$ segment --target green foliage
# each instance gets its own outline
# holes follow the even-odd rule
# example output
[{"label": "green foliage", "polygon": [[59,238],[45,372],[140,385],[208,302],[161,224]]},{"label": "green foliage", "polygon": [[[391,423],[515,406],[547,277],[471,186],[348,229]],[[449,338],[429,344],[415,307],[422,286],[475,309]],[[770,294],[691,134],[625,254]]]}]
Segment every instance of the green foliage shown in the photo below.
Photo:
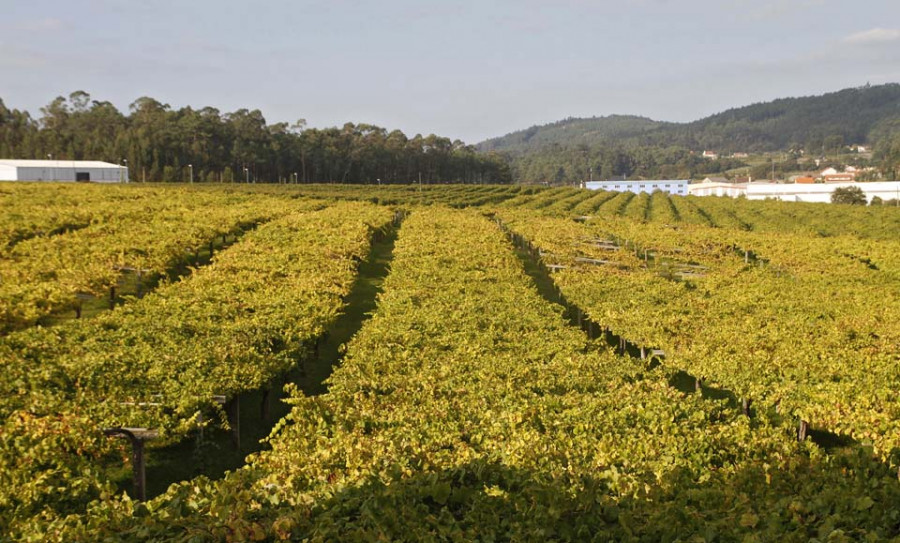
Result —
[{"label": "green foliage", "polygon": [[621,139],[632,138],[658,129],[669,124],[642,117],[621,115],[613,115],[604,117],[595,117],[583,119],[571,118],[541,126],[535,126],[500,137],[489,139],[476,146],[483,151],[525,152],[556,144],[566,146],[593,145],[613,139]]},{"label": "green foliage", "polygon": [[16,412],[6,418],[0,428],[0,531],[9,536],[26,531],[41,532],[43,524],[59,519],[73,511],[84,511],[90,503],[99,499],[111,499],[115,490],[99,476],[99,462],[106,456],[117,455],[122,459],[126,455],[121,442],[106,438],[90,418],[80,414],[38,416],[25,412]]},{"label": "green foliage", "polygon": [[900,83],[852,88],[819,96],[782,99],[736,108],[690,123],[663,123],[640,117],[616,116],[585,119],[570,119],[513,133],[478,144],[480,148],[498,151],[529,152],[552,146],[575,147],[584,144],[591,146],[618,141],[629,147],[635,145],[658,147],[678,146],[700,151],[710,149],[723,153],[785,150],[805,146],[810,153],[833,154],[845,143],[860,143],[881,138],[885,131],[890,131],[889,124],[898,122],[897,108],[900,101]]},{"label": "green foliage", "polygon": [[[877,142],[876,159],[887,177],[896,178],[900,168],[900,138],[895,138],[900,117],[900,83],[847,89],[821,96],[782,99],[729,110],[691,123],[662,123],[639,117],[615,116],[585,119],[570,119],[513,133],[481,143],[478,148],[507,154],[512,165],[514,179],[524,181],[576,182],[588,179],[591,168],[595,179],[607,179],[617,176],[664,179],[691,178],[718,174],[748,166],[739,159],[723,158],[708,160],[700,156],[703,150],[713,150],[719,153],[789,151],[795,158],[777,165],[778,175],[802,169],[796,161],[802,148],[809,157],[819,156],[834,160],[845,151],[845,144]],[[771,164],[757,166],[751,174],[754,178],[770,178]],[[805,164],[811,170],[815,165]]]},{"label": "green foliage", "polygon": [[[7,213],[0,221],[10,225],[5,249],[0,249],[0,333],[31,325],[48,316],[80,307],[84,296],[106,297],[121,282],[123,268],[135,276],[140,269],[141,281],[151,283],[179,265],[193,263],[189,257],[221,236],[235,234],[250,226],[285,213],[285,203],[273,198],[221,192],[149,189],[118,186],[88,186],[81,190],[43,184],[17,184],[5,203]],[[23,224],[22,217],[35,218]]]},{"label": "green foliage", "polygon": [[[721,226],[659,223],[629,216],[628,209],[605,214],[602,205],[585,224],[555,217],[548,206],[543,217],[529,209],[510,206],[497,213],[509,227],[534,243],[548,264],[564,266],[552,276],[566,298],[581,307],[592,319],[639,346],[664,349],[666,364],[758,402],[777,404],[781,414],[793,414],[818,426],[872,444],[885,459],[900,446],[899,403],[884,396],[884,391],[900,386],[892,344],[900,339],[900,315],[892,302],[873,309],[866,301],[867,292],[891,292],[900,271],[895,262],[900,251],[895,232],[899,216],[895,209],[859,208],[859,214],[874,214],[873,222],[892,220],[878,241],[845,235],[822,239],[817,231],[794,231],[806,222],[805,207],[792,202],[743,202],[710,197],[700,200],[706,216]],[[821,205],[806,207],[834,217],[847,212],[845,207]],[[739,218],[752,208],[756,213],[748,224]],[[592,244],[591,240],[611,240],[614,246]],[[795,212],[793,229],[785,218],[790,211]],[[585,256],[604,265],[584,264]]]},{"label": "green foliage", "polygon": [[339,128],[305,129],[305,120],[289,126],[285,123],[268,124],[260,111],[243,109],[225,114],[208,106],[198,110],[188,107],[176,110],[149,97],[141,97],[130,105],[130,115],[124,115],[111,104],[94,100],[86,93],[79,91],[67,98],[59,97],[42,110],[42,117],[35,121],[25,112],[8,109],[0,100],[0,158],[44,158],[105,160],[118,163],[127,158],[131,180],[176,182],[189,180],[188,163],[193,165],[195,182],[224,173],[225,179],[241,182],[248,178],[260,182],[287,182],[293,178],[300,182],[376,183],[379,178],[385,182],[408,183],[417,181],[420,175],[425,182],[507,183],[511,180],[506,162],[492,154],[480,154],[463,142],[434,135],[408,137],[398,130],[390,131],[373,125],[348,123]]},{"label": "green foliage", "polygon": [[867,202],[865,194],[862,189],[856,186],[849,186],[847,187],[837,187],[832,193],[831,202],[837,204],[860,205],[866,205]]},{"label": "green foliage", "polygon": [[166,494],[144,505],[115,499],[97,501],[88,514],[53,522],[52,539],[64,541],[135,540],[197,541],[242,540],[568,541],[783,540],[887,540],[897,536],[899,486],[895,473],[864,449],[828,456],[810,444],[798,444],[788,431],[763,414],[751,421],[725,403],[682,394],[668,385],[667,373],[615,355],[563,319],[560,308],[540,298],[498,227],[476,213],[434,208],[414,210],[401,229],[377,311],[348,345],[346,358],[332,376],[328,393],[311,399],[293,391],[292,411],[268,440],[272,448],[251,458],[248,466],[215,483],[202,478],[171,487]]},{"label": "green foliage", "polygon": [[226,425],[216,394],[232,398],[243,392],[264,388],[296,366],[311,350],[328,325],[335,320],[353,283],[357,262],[366,256],[373,233],[393,220],[393,212],[385,207],[348,201],[318,212],[303,212],[305,202],[295,202],[295,212],[263,225],[217,256],[213,263],[179,282],[167,284],[148,295],[95,318],[73,321],[51,328],[35,327],[0,338],[0,352],[6,377],[0,384],[0,416],[7,422],[0,429],[0,473],[12,482],[35,481],[22,489],[4,485],[13,495],[0,498],[0,508],[12,510],[0,515],[0,530],[25,527],[47,508],[64,513],[83,511],[90,501],[105,496],[106,483],[97,460],[109,440],[98,431],[104,427],[142,427],[158,429],[165,439],[181,439],[202,425]]},{"label": "green foliage", "polygon": [[[0,538],[29,541],[260,541],[264,540],[597,541],[888,541],[900,537],[900,499],[896,347],[900,338],[896,282],[900,274],[897,209],[870,208],[516,187],[255,187],[236,191],[291,206],[187,277],[95,319],[14,333],[0,340],[4,377],[0,384]],[[309,398],[290,386],[290,411],[246,466],[216,481],[200,478],[175,484],[164,494],[143,504],[113,493],[96,467],[105,457],[128,457],[122,441],[105,439],[97,429],[107,424],[139,424],[162,428],[175,438],[186,436],[198,411],[218,414],[207,398],[217,390],[230,394],[264,386],[293,365],[336,315],[374,231],[395,217],[392,209],[368,201],[401,203],[412,212],[403,222],[375,312],[352,339],[324,394]],[[508,228],[532,240],[544,262],[567,265],[548,279],[593,319],[639,345],[664,347],[667,356],[657,366],[619,355],[569,322],[563,308],[542,298],[503,231]],[[751,419],[728,401],[680,391],[669,382],[678,369],[754,400]],[[864,443],[829,452],[794,437],[792,416]],[[439,203],[462,207],[491,205],[485,210],[453,210]],[[870,304],[873,290],[888,298],[881,304]],[[57,223],[45,218],[34,224],[40,231]],[[159,404],[159,409],[128,406],[140,401]],[[615,265],[585,264],[584,256]]]}]

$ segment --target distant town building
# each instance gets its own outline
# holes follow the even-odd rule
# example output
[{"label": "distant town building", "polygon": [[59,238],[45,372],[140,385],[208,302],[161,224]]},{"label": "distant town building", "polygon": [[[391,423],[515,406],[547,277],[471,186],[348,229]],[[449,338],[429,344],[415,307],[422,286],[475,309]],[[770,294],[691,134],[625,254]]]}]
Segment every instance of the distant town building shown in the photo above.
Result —
[{"label": "distant town building", "polygon": [[823,176],[824,183],[844,183],[851,182],[855,181],[855,174],[851,173],[839,173],[837,174],[827,175]]},{"label": "distant town building", "polygon": [[702,155],[705,158],[714,160],[718,158],[718,154],[712,151],[706,150],[705,150]]},{"label": "distant town building", "polygon": [[50,181],[73,182],[92,182],[109,183],[128,182],[128,168],[120,165],[98,161],[44,160],[24,160],[0,159],[0,181]]},{"label": "distant town building", "polygon": [[732,158],[748,158],[748,153],[742,152],[736,152],[731,155]]},{"label": "distant town building", "polygon": [[687,195],[689,180],[637,180],[635,181],[589,181],[584,183],[585,188],[593,190],[599,190],[640,193],[642,192],[651,193],[655,191],[662,191],[670,194],[679,195]]},{"label": "distant town building", "polygon": [[799,176],[794,179],[795,184],[796,183],[803,184],[811,184],[815,183],[815,178],[811,176]]}]

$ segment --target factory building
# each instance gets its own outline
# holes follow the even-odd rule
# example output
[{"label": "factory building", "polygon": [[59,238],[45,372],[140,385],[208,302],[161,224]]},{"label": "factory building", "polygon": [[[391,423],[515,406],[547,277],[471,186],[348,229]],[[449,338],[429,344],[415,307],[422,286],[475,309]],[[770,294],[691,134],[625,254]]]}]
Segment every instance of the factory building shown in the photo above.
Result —
[{"label": "factory building", "polygon": [[79,182],[122,183],[128,182],[128,167],[100,161],[40,160],[20,160],[0,159],[0,181],[46,181]]},{"label": "factory building", "polygon": [[658,190],[675,195],[687,195],[689,180],[636,180],[634,181],[588,181],[583,183],[583,187],[592,190],[599,190],[640,193],[642,192],[651,193]]}]

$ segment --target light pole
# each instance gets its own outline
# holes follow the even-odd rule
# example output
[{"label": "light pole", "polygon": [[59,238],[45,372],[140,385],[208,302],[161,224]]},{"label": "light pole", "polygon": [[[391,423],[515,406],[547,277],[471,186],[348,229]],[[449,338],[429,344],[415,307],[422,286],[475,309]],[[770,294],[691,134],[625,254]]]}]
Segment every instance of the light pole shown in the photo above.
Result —
[{"label": "light pole", "polygon": [[189,181],[191,183],[193,183],[193,168],[192,164],[189,164],[188,166],[190,174]]},{"label": "light pole", "polygon": [[245,167],[243,168],[245,175],[245,183],[249,184],[249,171],[247,167]]}]

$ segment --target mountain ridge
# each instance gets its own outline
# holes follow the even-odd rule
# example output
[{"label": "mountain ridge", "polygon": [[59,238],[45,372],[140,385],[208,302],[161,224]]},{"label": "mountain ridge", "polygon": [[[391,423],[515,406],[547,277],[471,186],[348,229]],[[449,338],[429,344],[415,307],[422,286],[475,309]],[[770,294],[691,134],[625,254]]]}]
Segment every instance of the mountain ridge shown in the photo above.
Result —
[{"label": "mountain ridge", "polygon": [[647,146],[662,147],[679,146],[699,151],[708,149],[723,152],[777,151],[800,147],[814,149],[832,144],[860,144],[871,143],[880,137],[892,120],[900,119],[900,82],[880,85],[866,85],[818,95],[782,98],[736,107],[686,123],[659,121],[637,115],[611,115],[582,118],[573,117],[516,131],[478,143],[475,147],[480,150],[522,154],[541,150],[554,145],[569,147],[580,145],[619,144],[629,147]]}]

